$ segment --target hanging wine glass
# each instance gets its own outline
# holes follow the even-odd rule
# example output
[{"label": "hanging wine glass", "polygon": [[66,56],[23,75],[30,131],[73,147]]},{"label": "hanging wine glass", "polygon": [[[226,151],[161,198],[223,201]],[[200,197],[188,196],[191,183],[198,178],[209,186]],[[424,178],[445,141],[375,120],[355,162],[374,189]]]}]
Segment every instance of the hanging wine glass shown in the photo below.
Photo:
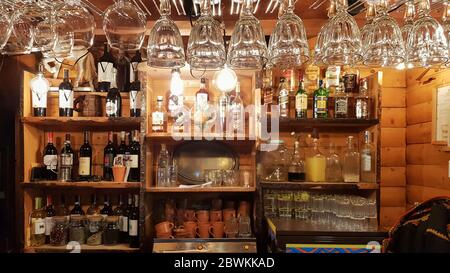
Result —
[{"label": "hanging wine glass", "polygon": [[[449,4],[448,0],[445,0],[443,4],[443,15],[442,19],[443,21],[442,26],[444,30],[444,34],[447,40],[447,41],[449,48],[449,52],[450,50],[450,2]],[[450,66],[450,57],[449,55],[449,59],[446,65],[449,66]]]},{"label": "hanging wine glass", "polygon": [[155,24],[150,32],[147,50],[148,65],[152,67],[173,69],[183,67],[185,63],[184,47],[180,32],[177,26],[170,18],[171,8],[169,0],[160,0],[160,9],[161,17]]},{"label": "hanging wine glass", "polygon": [[298,16],[294,14],[294,8],[297,0],[284,0],[280,7],[281,15],[278,20],[270,39],[269,46],[269,57],[272,64],[281,68],[290,68],[300,66],[309,60],[309,48],[305,28],[303,22]]},{"label": "hanging wine glass", "polygon": [[364,64],[368,66],[379,67],[395,67],[404,62],[405,50],[400,28],[394,19],[388,15],[388,0],[380,0],[376,6],[376,10],[377,14],[373,21],[373,23],[369,30],[368,36],[366,42],[368,43],[364,47]]},{"label": "hanging wine glass", "polygon": [[92,47],[94,39],[94,32],[96,25],[94,17],[92,13],[82,4],[80,0],[64,0],[64,3],[56,9],[57,14],[56,16],[60,23],[64,23],[71,27],[74,37],[74,41],[73,50],[86,50]]},{"label": "hanging wine glass", "polygon": [[3,0],[0,4],[0,49],[1,51],[7,42],[11,34],[12,28],[11,18],[9,13],[8,10],[12,8],[5,2]]},{"label": "hanging wine glass", "polygon": [[430,16],[430,4],[429,0],[420,0],[419,5],[418,18],[415,22],[411,31],[408,36],[406,48],[408,64],[410,66],[421,66],[425,67],[438,66],[448,61],[448,51],[447,40],[444,34],[444,30],[437,20]]},{"label": "hanging wine glass", "polygon": [[322,26],[318,34],[314,50],[314,63],[319,66],[323,66],[324,64],[323,62],[324,52],[325,36],[330,24],[331,19],[337,14],[336,0],[330,0],[330,5],[328,9],[328,16],[329,20]]},{"label": "hanging wine glass", "polygon": [[129,1],[119,0],[116,3],[108,7],[104,13],[103,25],[103,29],[106,35],[110,47],[116,49],[126,51],[135,51],[140,49],[144,40],[147,20],[145,15],[140,8]]},{"label": "hanging wine glass", "polygon": [[404,41],[406,48],[406,45],[409,33],[411,32],[414,24],[415,10],[414,0],[408,0],[405,4],[404,24],[401,29],[402,33],[402,37]]},{"label": "hanging wine glass", "polygon": [[338,0],[337,13],[331,20],[327,31],[325,35],[324,56],[324,63],[327,65],[353,65],[359,63],[362,59],[361,47],[360,32],[355,20],[347,11],[348,7],[348,0]]},{"label": "hanging wine glass", "polygon": [[33,51],[39,51],[45,56],[49,54],[53,49],[55,45],[57,36],[55,30],[54,6],[50,3],[42,1],[38,1],[37,4],[36,14],[37,12],[34,34],[34,40]]},{"label": "hanging wine glass", "polygon": [[192,69],[202,70],[213,69],[217,69],[224,66],[226,59],[226,55],[222,32],[222,28],[219,22],[211,16],[211,0],[202,0],[200,9],[201,11],[201,16],[195,23],[190,34],[187,49],[187,61]]},{"label": "hanging wine glass", "polygon": [[56,37],[55,45],[52,51],[43,55],[46,57],[50,57],[63,59],[71,56],[74,47],[75,41],[73,29],[70,24],[66,17],[54,17],[54,26]]},{"label": "hanging wine glass", "polygon": [[241,11],[240,17],[235,26],[230,42],[228,57],[227,63],[234,69],[261,69],[268,59],[267,48],[266,42],[260,22],[253,14],[253,7],[252,0],[245,0],[244,4]]},{"label": "hanging wine glass", "polygon": [[363,50],[363,52],[367,52],[365,50],[369,44],[369,34],[372,32],[371,27],[372,29],[374,19],[376,14],[375,9],[375,3],[371,2],[366,3],[368,4],[366,14],[366,21],[360,32],[361,36],[361,42]]},{"label": "hanging wine glass", "polygon": [[12,23],[12,27],[11,34],[7,42],[2,51],[2,54],[9,55],[16,55],[27,54],[31,53],[32,48],[33,44],[34,34],[34,27],[32,19],[33,18],[27,15],[32,12],[29,0],[28,2],[20,3],[16,6],[14,6],[15,11],[11,18]]}]

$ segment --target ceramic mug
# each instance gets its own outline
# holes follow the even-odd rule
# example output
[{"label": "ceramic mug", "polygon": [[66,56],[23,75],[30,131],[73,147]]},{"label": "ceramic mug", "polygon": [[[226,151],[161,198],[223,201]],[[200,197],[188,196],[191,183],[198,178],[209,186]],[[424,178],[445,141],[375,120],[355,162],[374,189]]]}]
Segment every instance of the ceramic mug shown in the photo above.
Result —
[{"label": "ceramic mug", "polygon": [[209,222],[204,222],[206,223],[199,223],[196,229],[196,233],[199,238],[209,238],[210,230],[210,226],[211,226]]},{"label": "ceramic mug", "polygon": [[207,210],[198,210],[200,211],[196,211],[195,216],[198,222],[205,223],[210,221],[210,212]]},{"label": "ceramic mug", "polygon": [[197,222],[191,221],[185,221],[183,224],[184,228],[187,232],[189,234],[189,238],[195,238],[197,226]]},{"label": "ceramic mug", "polygon": [[223,238],[224,236],[224,222],[215,222],[211,224],[209,231],[213,238]]},{"label": "ceramic mug", "polygon": [[168,221],[165,221],[155,225],[156,232],[160,234],[171,233],[172,233],[173,227],[174,229],[174,225],[173,223]]},{"label": "ceramic mug", "polygon": [[171,239],[176,238],[171,234],[173,233],[157,233],[156,236],[157,238],[162,239]]},{"label": "ceramic mug", "polygon": [[195,221],[196,219],[195,215],[195,211],[193,210],[185,210],[184,215],[184,220],[187,221]]},{"label": "ceramic mug", "polygon": [[221,222],[222,220],[222,210],[212,210],[210,213],[210,221],[213,222]]},{"label": "ceramic mug", "polygon": [[223,221],[227,221],[231,219],[236,217],[236,211],[233,209],[224,209],[222,213],[223,213]]}]

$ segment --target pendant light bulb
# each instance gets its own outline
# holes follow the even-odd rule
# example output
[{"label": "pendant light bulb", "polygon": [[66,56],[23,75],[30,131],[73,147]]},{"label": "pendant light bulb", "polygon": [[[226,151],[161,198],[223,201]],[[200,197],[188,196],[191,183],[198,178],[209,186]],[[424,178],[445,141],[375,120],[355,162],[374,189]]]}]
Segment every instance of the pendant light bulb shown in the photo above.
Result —
[{"label": "pendant light bulb", "polygon": [[216,87],[216,88],[225,93],[233,91],[236,87],[237,83],[237,76],[234,70],[233,70],[226,65],[222,68],[222,69],[216,72],[213,79],[213,83]]},{"label": "pendant light bulb", "polygon": [[170,89],[171,94],[179,96],[183,94],[183,91],[184,87],[183,82],[181,78],[180,71],[179,69],[173,69],[171,74],[171,78]]}]

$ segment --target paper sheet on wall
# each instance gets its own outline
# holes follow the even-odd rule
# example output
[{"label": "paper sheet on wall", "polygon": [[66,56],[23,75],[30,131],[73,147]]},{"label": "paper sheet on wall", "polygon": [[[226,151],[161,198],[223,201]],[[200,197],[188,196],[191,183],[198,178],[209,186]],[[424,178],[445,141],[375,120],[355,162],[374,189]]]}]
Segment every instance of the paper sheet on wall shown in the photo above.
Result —
[{"label": "paper sheet on wall", "polygon": [[436,121],[436,141],[446,141],[448,144],[450,125],[450,86],[446,86],[441,88],[438,88],[437,93],[437,97],[436,112],[437,116]]}]

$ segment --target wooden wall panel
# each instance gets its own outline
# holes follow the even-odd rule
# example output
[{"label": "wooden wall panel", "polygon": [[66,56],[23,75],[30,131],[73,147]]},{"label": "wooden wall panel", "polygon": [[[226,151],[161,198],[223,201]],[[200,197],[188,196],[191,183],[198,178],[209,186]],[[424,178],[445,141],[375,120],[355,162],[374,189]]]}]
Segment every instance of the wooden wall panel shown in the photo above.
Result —
[{"label": "wooden wall panel", "polygon": [[382,167],[381,170],[381,187],[405,187],[406,185],[406,167]]},{"label": "wooden wall panel", "polygon": [[382,128],[405,128],[406,126],[406,109],[404,108],[383,108],[382,110],[382,114],[380,122]]},{"label": "wooden wall panel", "polygon": [[381,148],[381,166],[384,167],[402,167],[406,165],[405,152],[405,148],[403,147],[383,147],[385,148]]},{"label": "wooden wall panel", "polygon": [[432,128],[432,124],[431,122],[427,122],[425,123],[421,123],[408,126],[407,127],[406,135],[407,137],[407,143],[410,144],[414,144],[431,143]]},{"label": "wooden wall panel", "polygon": [[406,200],[405,187],[381,187],[380,198],[382,207],[400,207],[405,206],[406,202]]},{"label": "wooden wall panel", "polygon": [[406,133],[406,129],[404,128],[382,128],[381,131],[381,147],[405,147],[406,143],[406,139],[405,137]]},{"label": "wooden wall panel", "polygon": [[413,204],[416,202],[422,202],[429,199],[440,196],[450,196],[450,190],[445,189],[441,189],[429,187],[420,186],[412,185],[407,185],[406,190],[407,200],[409,204]]},{"label": "wooden wall panel", "polygon": [[440,147],[435,145],[429,144],[409,144],[407,147],[407,164],[424,165],[434,165],[447,164],[448,160],[450,160],[450,153],[441,152]]},{"label": "wooden wall panel", "polygon": [[432,119],[432,106],[431,101],[414,105],[408,106],[406,113],[407,117],[407,124],[409,125],[427,122],[430,122]]},{"label": "wooden wall panel", "polygon": [[406,106],[406,92],[405,88],[393,87],[385,87],[387,88],[383,88],[383,94],[381,100],[381,106],[387,108],[387,107],[394,108],[405,108]]},{"label": "wooden wall panel", "polygon": [[400,206],[402,207],[381,207],[380,213],[380,217],[381,227],[387,228],[391,228],[398,220],[401,215],[405,212],[405,206]]},{"label": "wooden wall panel", "polygon": [[408,181],[408,185],[423,186],[431,187],[433,188],[450,190],[450,178],[448,178],[447,167],[446,165],[408,165],[407,171]]}]

